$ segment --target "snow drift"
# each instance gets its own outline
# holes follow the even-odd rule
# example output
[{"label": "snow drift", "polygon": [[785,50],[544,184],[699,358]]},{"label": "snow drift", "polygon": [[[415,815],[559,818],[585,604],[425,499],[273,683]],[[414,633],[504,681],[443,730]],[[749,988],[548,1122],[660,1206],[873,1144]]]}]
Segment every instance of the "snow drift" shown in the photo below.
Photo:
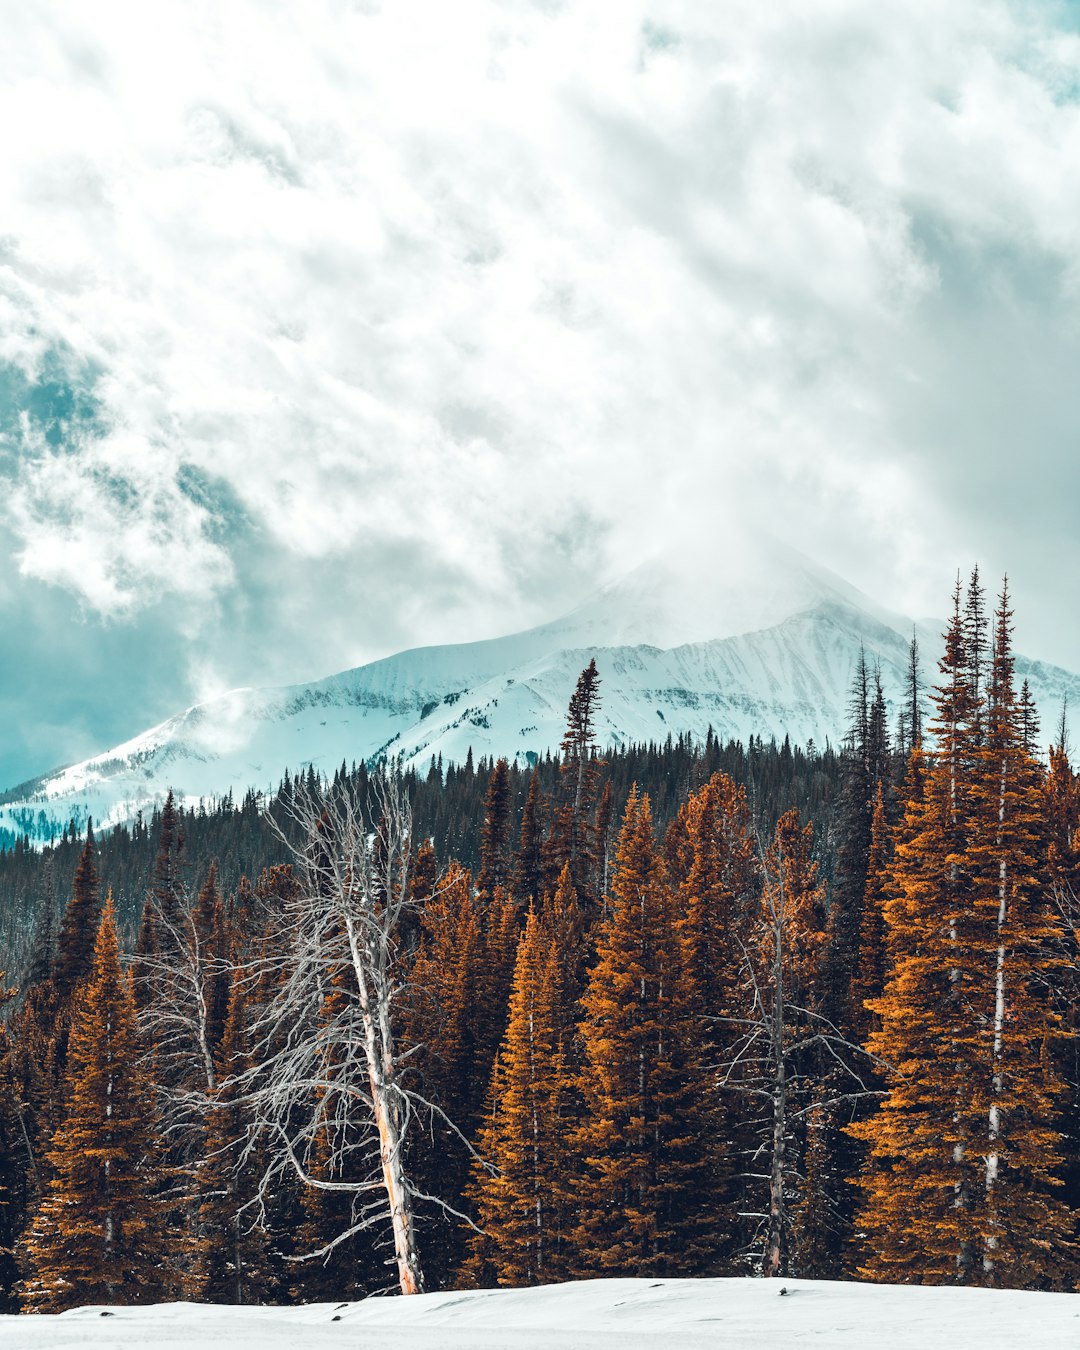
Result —
[{"label": "snow drift", "polygon": [[233,1350],[327,1350],[342,1345],[370,1350],[622,1350],[696,1350],[779,1350],[811,1344],[819,1350],[910,1350],[965,1350],[994,1344],[1044,1350],[1073,1350],[1080,1342],[1080,1298],[1075,1295],[807,1281],[611,1279],[518,1290],[455,1292],[293,1308],[238,1308],[185,1304],[140,1308],[80,1308],[58,1316],[0,1317],[0,1341],[22,1350],[56,1350],[73,1346],[133,1350],[189,1350],[193,1346],[229,1346]]}]

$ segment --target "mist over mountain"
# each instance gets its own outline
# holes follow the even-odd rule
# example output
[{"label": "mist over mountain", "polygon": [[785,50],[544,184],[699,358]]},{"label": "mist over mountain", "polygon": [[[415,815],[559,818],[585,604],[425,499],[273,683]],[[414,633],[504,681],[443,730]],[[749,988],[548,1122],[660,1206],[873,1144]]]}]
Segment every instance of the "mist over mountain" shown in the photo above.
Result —
[{"label": "mist over mountain", "polygon": [[[391,758],[421,768],[433,757],[449,761],[505,755],[524,764],[559,747],[567,701],[580,670],[595,656],[602,680],[600,742],[614,747],[687,735],[703,742],[710,727],[721,740],[789,737],[797,745],[837,743],[845,733],[850,688],[861,650],[879,674],[893,717],[902,692],[912,632],[919,638],[925,683],[934,681],[941,624],[893,614],[839,576],[765,534],[745,530],[649,559],[627,575],[597,591],[573,611],[539,627],[488,641],[417,648],[309,683],[277,688],[242,688],[189,708],[115,748],[11,791],[0,811],[0,827],[46,840],[72,818],[108,826],[154,808],[171,788],[188,803],[275,788],[285,771],[312,765],[323,773],[345,763]],[[1080,707],[1080,676],[1021,657],[1019,676],[1029,679],[1046,726],[1056,724],[1063,697]]]}]

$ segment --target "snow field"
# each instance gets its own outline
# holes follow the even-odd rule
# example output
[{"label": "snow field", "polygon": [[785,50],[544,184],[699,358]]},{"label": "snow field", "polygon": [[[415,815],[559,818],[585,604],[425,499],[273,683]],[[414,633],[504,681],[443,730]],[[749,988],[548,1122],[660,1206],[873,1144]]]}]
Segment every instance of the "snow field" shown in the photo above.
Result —
[{"label": "snow field", "polygon": [[238,1308],[189,1304],[117,1309],[81,1308],[56,1316],[0,1317],[0,1344],[13,1350],[214,1350],[331,1350],[339,1346],[368,1350],[696,1350],[798,1350],[965,1350],[995,1344],[1010,1350],[1080,1350],[1080,1299],[1077,1295],[809,1281],[612,1279],[571,1283],[533,1289],[468,1291],[289,1308]]}]

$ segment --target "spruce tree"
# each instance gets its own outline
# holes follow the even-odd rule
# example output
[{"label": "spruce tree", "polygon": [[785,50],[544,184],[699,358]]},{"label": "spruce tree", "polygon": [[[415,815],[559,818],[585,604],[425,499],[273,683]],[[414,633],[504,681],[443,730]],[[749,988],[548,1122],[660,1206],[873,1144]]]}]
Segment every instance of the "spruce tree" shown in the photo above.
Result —
[{"label": "spruce tree", "polygon": [[542,794],[538,772],[534,769],[530,776],[529,785],[522,816],[518,850],[515,862],[515,888],[518,895],[525,901],[531,900],[539,902],[543,892],[544,873],[543,858],[544,831]]},{"label": "spruce tree", "polygon": [[[16,1239],[21,1228],[29,1195],[30,1181],[23,1114],[12,1069],[11,1040],[8,1027],[0,1020],[0,1312],[11,1313],[18,1311],[15,1289],[18,1271],[14,1258]],[[0,1010],[16,996],[16,988],[4,988],[4,974],[0,971]]]},{"label": "spruce tree", "polygon": [[565,864],[569,864],[574,888],[589,912],[599,900],[600,877],[598,841],[596,835],[596,812],[600,773],[599,747],[596,737],[600,679],[594,658],[581,674],[569,704],[566,729],[561,743],[560,796],[549,841],[548,873],[553,879]]},{"label": "spruce tree", "polygon": [[1047,868],[1054,905],[1061,919],[1061,961],[1052,981],[1052,997],[1066,1033],[1053,1052],[1056,1069],[1066,1085],[1067,1094],[1059,1120],[1064,1158],[1062,1200],[1075,1212],[1080,1210],[1080,780],[1071,765],[1065,743],[1064,708],[1057,744],[1051,748],[1049,770],[1044,782],[1042,815],[1044,823]]},{"label": "spruce tree", "polygon": [[[471,874],[453,862],[440,879],[435,895],[422,916],[422,935],[408,981],[413,994],[406,1013],[405,1040],[419,1048],[408,1067],[409,1081],[436,1109],[427,1128],[410,1136],[410,1169],[423,1193],[442,1198],[459,1210],[471,1158],[458,1132],[470,1135],[478,1124],[492,1064],[485,1051],[489,1044],[493,1053],[502,1028],[492,1043],[489,1000],[477,988],[485,960],[485,936]],[[442,1211],[437,1211],[425,1236],[425,1271],[435,1285],[443,1283],[462,1257],[466,1233]]]},{"label": "spruce tree", "polygon": [[966,996],[971,1007],[984,1009],[983,1074],[974,1108],[985,1112],[980,1153],[985,1160],[979,1204],[981,1239],[981,1283],[991,1286],[1016,1286],[1063,1278],[1065,1240],[1076,1226],[1055,1193],[1062,1156],[1057,1120],[1065,1089],[1049,1053],[1063,1037],[1059,1014],[1046,997],[1061,961],[1062,924],[1051,906],[1041,838],[1042,771],[1028,749],[1016,689],[1008,588],[1004,583],[995,619],[983,740],[975,760],[970,787],[972,826],[967,849],[973,885],[970,947],[977,973]]},{"label": "spruce tree", "polygon": [[107,900],[98,933],[90,976],[77,998],[68,1054],[69,1110],[48,1154],[53,1178],[23,1240],[30,1271],[23,1285],[23,1303],[31,1311],[55,1311],[85,1303],[139,1303],[157,1300],[169,1288],[168,1257],[157,1190],[160,1144],[156,1132],[152,1089],[141,1062],[132,981],[122,971],[111,895]]},{"label": "spruce tree", "polygon": [[881,1020],[868,1048],[889,1065],[887,1097],[871,1118],[851,1130],[870,1145],[861,1222],[869,1248],[863,1271],[872,1278],[1016,1286],[1061,1280],[1070,1221],[1054,1192],[1061,1155],[1055,1118],[1062,1087],[1047,1051],[1061,1036],[1060,1020],[1045,992],[1058,962],[1060,931],[1039,865],[1036,831],[1040,771],[1023,746],[1019,701],[1013,689],[1010,612],[1003,594],[989,667],[985,611],[975,574],[963,610],[958,587],[935,702],[935,741],[898,835],[890,896],[885,905],[890,971],[884,994],[869,1007]]},{"label": "spruce tree", "polygon": [[653,835],[650,804],[632,790],[619,836],[610,918],[602,924],[582,1006],[586,1015],[580,1027],[585,1057],[580,1084],[586,1114],[575,1144],[584,1161],[578,1200],[580,1219],[570,1241],[571,1269],[601,1274],[711,1273],[718,1268],[728,1237],[715,1201],[717,1131],[713,1085],[701,1059],[700,1024],[694,1019],[695,987],[683,941],[676,928],[673,891]]},{"label": "spruce tree", "polygon": [[852,983],[851,1009],[849,1023],[852,1039],[859,1044],[864,1044],[872,1026],[877,1026],[878,1020],[867,1005],[883,995],[887,971],[887,956],[885,910],[888,891],[891,856],[890,834],[886,817],[883,785],[879,782],[874,803],[871,830],[871,840],[867,863],[867,875],[858,946],[858,957]]},{"label": "spruce tree", "polygon": [[567,1218],[565,1192],[567,1143],[564,1110],[567,1086],[562,1034],[565,1016],[559,958],[555,939],[547,934],[531,909],[517,950],[507,1030],[496,1062],[470,1190],[482,1232],[470,1237],[471,1265],[480,1271],[489,1263],[499,1284],[518,1286],[548,1282],[562,1275],[563,1243]]},{"label": "spruce tree", "polygon": [[510,885],[512,868],[510,851],[512,812],[509,766],[506,758],[499,758],[491,772],[484,804],[484,816],[481,828],[480,845],[480,868],[476,883],[480,892],[490,896],[496,887],[506,888]]},{"label": "spruce tree", "polygon": [[100,884],[96,864],[96,853],[92,822],[88,821],[86,839],[73,879],[71,897],[64,914],[59,933],[53,978],[59,1000],[62,1005],[69,1002],[78,986],[91,970],[100,916]]}]

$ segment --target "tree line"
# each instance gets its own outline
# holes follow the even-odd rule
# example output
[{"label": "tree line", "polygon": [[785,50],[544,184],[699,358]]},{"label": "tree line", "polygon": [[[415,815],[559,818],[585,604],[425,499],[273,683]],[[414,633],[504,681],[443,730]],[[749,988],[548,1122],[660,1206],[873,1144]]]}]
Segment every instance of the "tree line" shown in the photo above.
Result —
[{"label": "tree line", "polygon": [[[289,778],[258,819],[273,862],[226,885],[213,858],[192,887],[188,833],[201,827],[167,800],[140,914],[126,928],[100,882],[98,841],[86,831],[58,930],[40,921],[6,1010],[0,1066],[0,1275],[9,1305],[33,1311],[176,1296],[239,1303],[359,1297],[379,1290],[528,1284],[593,1275],[793,1275],[1034,1288],[1074,1288],[1080,1193],[1077,894],[1080,877],[1080,789],[1061,730],[1045,764],[1032,699],[1016,682],[1007,588],[991,615],[977,572],[955,597],[939,673],[927,700],[913,642],[909,691],[894,728],[875,674],[861,660],[853,685],[850,734],[840,753],[675,743],[605,758],[593,735],[601,679],[593,661],[573,691],[560,755],[524,774],[504,760],[412,779],[365,769]],[[458,857],[431,823],[467,782],[477,813]]]}]

